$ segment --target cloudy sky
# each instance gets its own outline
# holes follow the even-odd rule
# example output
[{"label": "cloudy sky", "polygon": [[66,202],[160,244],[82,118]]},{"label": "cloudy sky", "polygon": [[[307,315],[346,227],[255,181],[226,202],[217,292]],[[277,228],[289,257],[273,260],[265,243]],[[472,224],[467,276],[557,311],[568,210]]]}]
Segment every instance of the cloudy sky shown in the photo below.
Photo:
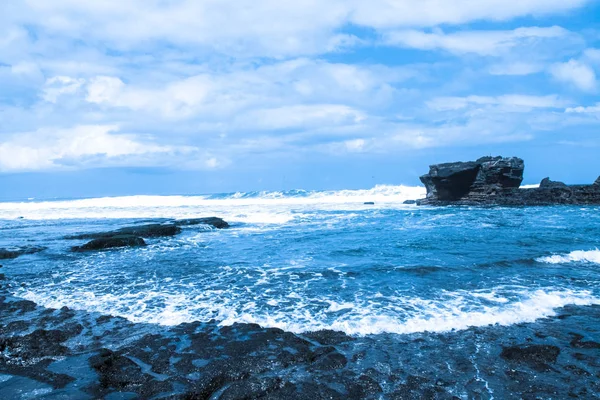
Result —
[{"label": "cloudy sky", "polygon": [[525,158],[527,184],[547,176],[575,183],[593,181],[600,173],[600,0],[289,0],[11,0],[0,4],[0,198],[189,193],[304,188],[367,188],[379,183],[416,184],[431,162],[473,159],[482,155],[516,155]]}]

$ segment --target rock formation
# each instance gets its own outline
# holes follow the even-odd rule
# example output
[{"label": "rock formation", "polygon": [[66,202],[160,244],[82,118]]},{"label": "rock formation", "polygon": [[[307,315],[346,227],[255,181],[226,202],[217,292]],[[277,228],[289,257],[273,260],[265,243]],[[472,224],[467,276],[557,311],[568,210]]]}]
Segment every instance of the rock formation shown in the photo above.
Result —
[{"label": "rock formation", "polygon": [[143,238],[132,235],[117,235],[112,237],[103,237],[95,239],[81,246],[72,247],[72,251],[78,252],[89,251],[102,250],[114,248],[147,246]]},{"label": "rock formation", "polygon": [[430,166],[429,173],[420,177],[427,190],[427,197],[417,202],[421,205],[495,205],[512,206],[568,204],[595,205],[600,205],[600,177],[593,185],[569,185],[546,178],[541,182],[539,188],[527,189],[520,189],[524,171],[524,161],[516,157],[505,158],[501,157],[484,157],[475,161],[438,164]]},{"label": "rock formation", "polygon": [[19,257],[22,255],[34,254],[42,251],[46,249],[45,247],[29,246],[24,247],[20,247],[13,249],[8,249],[0,248],[0,260],[7,259],[14,259]]},{"label": "rock formation", "polygon": [[547,177],[542,180],[539,186],[539,188],[545,189],[552,188],[564,188],[568,186],[564,183],[559,181],[553,181],[551,180]]}]

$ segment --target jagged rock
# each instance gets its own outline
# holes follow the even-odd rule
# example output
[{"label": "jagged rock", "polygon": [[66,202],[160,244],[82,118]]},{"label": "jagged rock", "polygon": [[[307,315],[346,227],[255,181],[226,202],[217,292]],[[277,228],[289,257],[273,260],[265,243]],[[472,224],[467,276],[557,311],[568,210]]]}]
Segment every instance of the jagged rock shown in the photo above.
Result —
[{"label": "jagged rock", "polygon": [[172,223],[167,224],[151,224],[127,227],[112,231],[77,235],[65,237],[68,239],[94,239],[109,238],[122,235],[130,235],[145,238],[151,238],[167,236],[173,236],[181,232],[181,228]]},{"label": "jagged rock", "polygon": [[417,200],[412,200],[412,199],[410,200],[405,200],[403,203],[403,204],[408,205],[412,205],[417,203]]},{"label": "jagged rock", "polygon": [[178,220],[174,221],[174,225],[179,226],[204,225],[208,225],[218,229],[224,229],[229,228],[229,224],[221,218],[215,217],[207,217],[205,218],[200,218],[186,219]]},{"label": "jagged rock", "polygon": [[600,175],[596,180],[593,185],[595,185],[600,186]]},{"label": "jagged rock", "polygon": [[112,248],[129,247],[135,247],[146,246],[145,241],[140,237],[132,235],[118,235],[113,237],[101,238],[95,239],[81,246],[72,247],[72,251],[78,252],[87,251],[103,250]]},{"label": "jagged rock", "polygon": [[424,175],[420,178],[427,188],[427,198],[443,201],[455,201],[465,197],[472,193],[487,193],[509,188],[518,188],[522,182],[524,169],[524,160],[514,157],[509,158],[497,157],[484,157],[472,162],[460,162],[432,165],[428,174]]},{"label": "jagged rock", "polygon": [[428,174],[421,176],[420,179],[427,189],[427,198],[434,198],[440,200],[457,200],[467,195],[481,168],[481,164],[474,162],[457,162],[453,163],[447,163],[430,166],[430,170]]},{"label": "jagged rock", "polygon": [[8,250],[0,247],[0,259],[14,259],[22,255],[30,254],[34,254],[42,251],[46,249],[45,247],[35,247],[30,246],[26,247],[20,247],[13,250]]},{"label": "jagged rock", "polygon": [[491,187],[498,188],[518,188],[523,180],[524,166],[524,161],[516,157],[504,158],[499,156],[497,157],[482,157],[476,161],[481,167],[473,184],[473,188],[487,188]]},{"label": "jagged rock", "polygon": [[213,217],[204,218],[186,219],[173,221],[166,223],[157,223],[133,226],[121,228],[115,231],[101,232],[67,236],[66,239],[105,239],[123,235],[130,235],[145,238],[152,238],[178,235],[182,231],[181,226],[201,225],[199,224],[209,225],[219,229],[229,228],[229,224],[221,218]]},{"label": "jagged rock", "polygon": [[523,177],[524,163],[520,158],[485,157],[473,162],[462,162],[432,165],[429,173],[421,177],[421,181],[425,184],[427,191],[427,198],[416,201],[418,205],[432,205],[436,206],[455,205],[512,206],[537,206],[562,204],[581,205],[600,205],[600,183],[591,185],[567,185],[561,182],[554,182],[547,178],[542,181],[539,188],[519,189]]},{"label": "jagged rock", "polygon": [[539,186],[539,188],[545,189],[550,188],[565,188],[568,186],[564,183],[559,181],[553,181],[546,177],[541,182]]}]

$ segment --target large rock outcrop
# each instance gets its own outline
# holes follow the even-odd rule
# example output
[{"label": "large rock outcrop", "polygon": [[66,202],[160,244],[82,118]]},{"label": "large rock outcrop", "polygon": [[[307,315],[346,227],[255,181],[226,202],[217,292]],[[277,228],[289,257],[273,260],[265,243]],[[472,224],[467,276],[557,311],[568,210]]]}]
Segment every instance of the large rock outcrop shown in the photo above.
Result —
[{"label": "large rock outcrop", "polygon": [[593,185],[569,185],[546,178],[541,182],[539,188],[520,189],[524,171],[524,161],[516,157],[505,158],[501,157],[484,157],[475,161],[467,162],[458,162],[432,165],[428,174],[424,175],[420,178],[427,190],[427,197],[417,202],[421,205],[495,205],[514,206],[567,204],[580,205],[600,205],[600,177]]},{"label": "large rock outcrop", "polygon": [[514,157],[509,158],[497,157],[484,157],[472,162],[459,162],[431,165],[429,173],[420,177],[427,190],[427,199],[442,201],[456,201],[467,197],[472,193],[476,194],[488,193],[507,188],[518,188],[523,180],[524,163],[522,159]]}]

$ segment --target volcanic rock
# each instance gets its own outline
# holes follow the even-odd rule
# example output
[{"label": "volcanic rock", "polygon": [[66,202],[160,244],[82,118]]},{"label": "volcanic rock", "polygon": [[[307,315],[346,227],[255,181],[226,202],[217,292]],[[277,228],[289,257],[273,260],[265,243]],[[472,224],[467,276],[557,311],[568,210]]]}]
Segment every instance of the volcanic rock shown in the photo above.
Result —
[{"label": "volcanic rock", "polygon": [[536,206],[566,204],[577,205],[600,205],[600,178],[594,185],[567,185],[561,182],[555,182],[547,178],[542,181],[539,188],[525,189],[519,188],[523,178],[524,164],[522,159],[514,157],[509,158],[497,157],[484,157],[472,162],[460,162],[432,165],[428,174],[424,175],[420,178],[427,190],[427,197],[416,202],[420,205],[444,206],[448,205],[519,206]]},{"label": "volcanic rock", "polygon": [[546,177],[541,182],[539,186],[539,188],[545,189],[552,188],[565,188],[568,186],[564,183],[559,181],[553,181]]},{"label": "volcanic rock", "polygon": [[205,225],[208,225],[218,229],[222,229],[229,228],[229,224],[221,218],[215,217],[207,217],[205,218],[184,219],[173,221],[174,225],[179,226]]},{"label": "volcanic rock", "polygon": [[46,249],[45,247],[35,247],[30,246],[26,247],[20,247],[13,250],[8,250],[0,247],[0,259],[14,259],[22,255],[30,254],[34,254],[42,251]]},{"label": "volcanic rock", "polygon": [[457,200],[467,195],[476,178],[482,165],[475,162],[456,162],[454,163],[447,163],[430,166],[430,170],[428,174],[421,176],[420,179],[427,189],[427,198],[434,198],[438,200],[449,200],[447,201]]},{"label": "volcanic rock", "polygon": [[106,250],[104,249],[127,247],[135,247],[146,246],[145,241],[140,237],[132,235],[117,235],[112,237],[101,238],[95,239],[81,246],[76,246],[72,248],[72,251],[80,252],[85,251]]},{"label": "volcanic rock", "polygon": [[172,223],[166,224],[150,224],[126,227],[114,231],[84,234],[72,236],[68,236],[67,239],[103,239],[115,237],[115,236],[128,235],[136,236],[144,238],[152,238],[168,236],[173,236],[181,232],[181,228]]}]

